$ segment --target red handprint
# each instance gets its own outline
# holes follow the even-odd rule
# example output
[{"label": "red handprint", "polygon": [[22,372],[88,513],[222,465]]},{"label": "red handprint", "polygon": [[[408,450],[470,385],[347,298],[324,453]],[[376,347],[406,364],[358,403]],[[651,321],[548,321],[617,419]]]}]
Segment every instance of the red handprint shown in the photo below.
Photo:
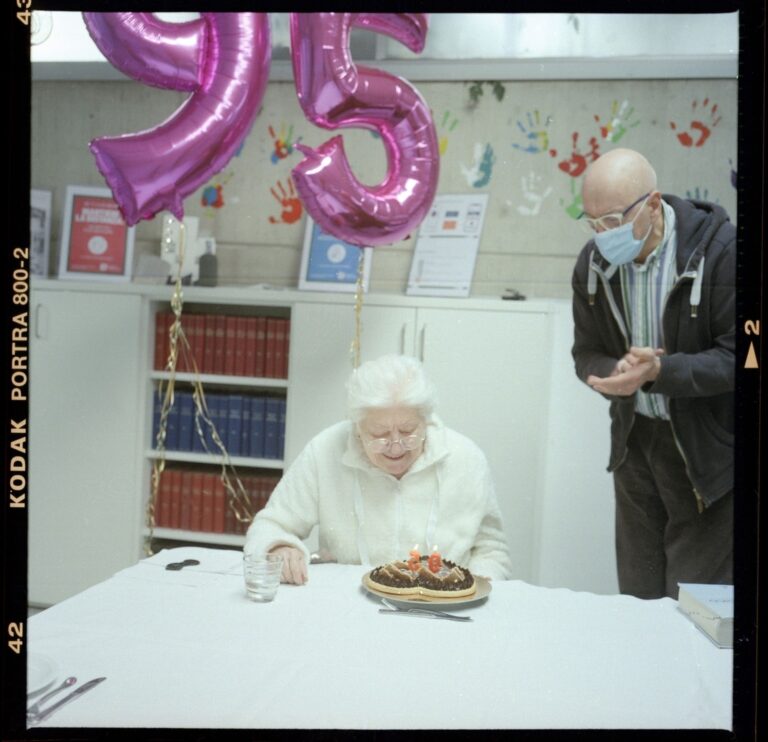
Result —
[{"label": "red handprint", "polygon": [[274,224],[281,223],[292,224],[299,220],[302,214],[303,210],[301,202],[295,192],[292,180],[287,178],[288,190],[278,181],[276,185],[279,192],[279,196],[274,187],[269,189],[273,196],[283,208],[279,217],[269,216],[269,222]]},{"label": "red handprint", "polygon": [[[682,146],[687,147],[702,147],[711,134],[711,130],[718,124],[721,118],[717,113],[718,109],[718,104],[713,104],[709,113],[710,119],[709,126],[699,120],[694,118],[690,124],[690,129],[696,133],[697,138],[695,141],[692,135],[686,131],[681,131],[677,133],[677,137]],[[698,100],[693,100],[692,105],[693,116],[696,116],[696,111],[698,107]],[[704,109],[709,105],[709,99],[705,98],[701,104]],[[677,126],[675,122],[670,122],[670,127],[676,132]]]},{"label": "red handprint", "polygon": [[[581,154],[577,144],[579,136],[577,132],[573,132],[572,137],[572,142],[573,150],[569,159],[563,160],[558,163],[558,168],[572,177],[579,177],[586,169],[589,163],[594,161],[600,156],[598,139],[594,136],[589,139],[590,151],[586,154]],[[549,152],[552,157],[557,156],[557,151],[553,149]]]}]

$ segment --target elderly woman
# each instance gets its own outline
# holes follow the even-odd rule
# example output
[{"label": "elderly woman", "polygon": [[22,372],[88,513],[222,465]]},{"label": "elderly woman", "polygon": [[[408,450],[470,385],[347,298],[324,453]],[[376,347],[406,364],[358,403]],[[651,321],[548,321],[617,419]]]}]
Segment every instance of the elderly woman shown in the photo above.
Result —
[{"label": "elderly woman", "polygon": [[306,582],[309,553],[303,541],[317,523],[320,548],[341,563],[377,565],[405,557],[416,543],[427,553],[437,544],[442,555],[480,575],[504,580],[510,576],[511,565],[488,463],[479,448],[467,438],[445,427],[434,414],[434,390],[416,359],[403,356],[388,356],[363,364],[352,374],[347,385],[349,420],[338,423],[315,436],[286,472],[264,508],[256,516],[249,529],[245,549],[247,553],[275,552],[284,555],[282,581],[298,584]]}]

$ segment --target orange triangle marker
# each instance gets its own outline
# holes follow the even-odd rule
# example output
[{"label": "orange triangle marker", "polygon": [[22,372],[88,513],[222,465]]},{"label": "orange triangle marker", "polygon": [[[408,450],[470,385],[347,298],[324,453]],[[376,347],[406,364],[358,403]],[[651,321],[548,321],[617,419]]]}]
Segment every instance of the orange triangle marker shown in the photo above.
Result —
[{"label": "orange triangle marker", "polygon": [[757,357],[755,352],[754,347],[752,342],[750,342],[749,348],[746,360],[743,368],[758,368],[758,364]]}]

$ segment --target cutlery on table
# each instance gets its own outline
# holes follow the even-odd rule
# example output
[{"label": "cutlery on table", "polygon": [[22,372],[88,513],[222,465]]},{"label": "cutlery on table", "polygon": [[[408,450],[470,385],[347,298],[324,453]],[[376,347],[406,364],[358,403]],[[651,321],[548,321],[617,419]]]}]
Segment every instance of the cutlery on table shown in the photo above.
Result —
[{"label": "cutlery on table", "polygon": [[193,559],[187,559],[181,562],[176,562],[170,563],[166,565],[165,569],[171,571],[179,571],[187,566],[195,566],[200,564],[199,560]]},{"label": "cutlery on table", "polygon": [[379,609],[380,613],[398,614],[423,616],[432,618],[452,620],[465,622],[473,620],[470,616],[460,616],[444,612],[444,611],[425,608],[411,608],[401,607],[394,604],[383,597],[381,602],[388,608]]},{"label": "cutlery on table", "polygon": [[36,715],[39,711],[42,705],[56,694],[65,688],[69,687],[77,682],[77,677],[71,676],[64,680],[61,684],[38,699],[32,706],[27,709],[27,715]]},{"label": "cutlery on table", "polygon": [[53,713],[64,705],[88,691],[106,679],[106,677],[100,677],[87,682],[57,702],[45,709],[40,710],[36,713],[27,713],[27,720],[30,725],[34,725],[49,717]]}]

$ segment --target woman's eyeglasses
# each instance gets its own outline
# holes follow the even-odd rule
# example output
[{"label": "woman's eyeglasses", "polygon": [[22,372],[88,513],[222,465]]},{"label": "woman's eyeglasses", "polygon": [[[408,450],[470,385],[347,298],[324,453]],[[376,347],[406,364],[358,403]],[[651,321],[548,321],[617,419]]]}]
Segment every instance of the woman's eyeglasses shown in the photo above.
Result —
[{"label": "woman's eyeglasses", "polygon": [[425,439],[424,435],[412,434],[395,440],[387,438],[373,438],[364,442],[367,448],[374,453],[382,453],[387,452],[396,442],[405,450],[409,451],[417,449]]}]

